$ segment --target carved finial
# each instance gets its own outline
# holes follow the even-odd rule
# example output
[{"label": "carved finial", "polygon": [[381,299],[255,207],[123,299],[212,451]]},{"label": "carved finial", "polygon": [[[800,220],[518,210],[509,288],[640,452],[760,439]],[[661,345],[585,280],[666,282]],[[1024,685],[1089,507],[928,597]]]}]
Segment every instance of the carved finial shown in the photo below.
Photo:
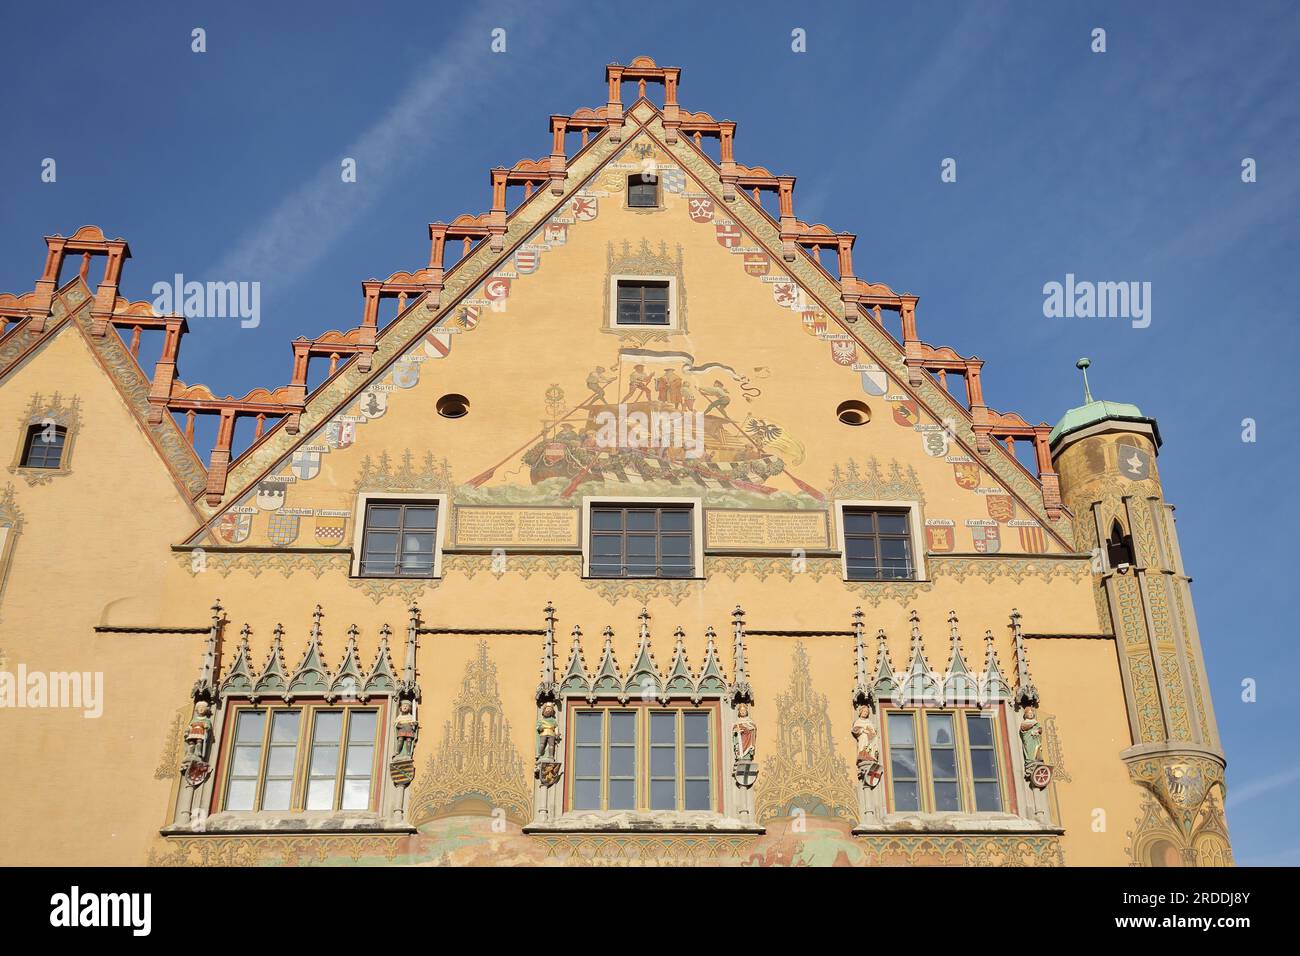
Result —
[{"label": "carved finial", "polygon": [[855,626],[861,626],[864,619],[864,613],[860,607],[857,607],[853,613],[853,615]]},{"label": "carved finial", "polygon": [[355,641],[359,635],[360,631],[357,625],[354,623],[348,628],[347,632],[349,639]]},{"label": "carved finial", "polygon": [[1017,709],[1028,706],[1039,707],[1040,696],[1031,676],[1028,657],[1021,627],[1021,614],[1014,608],[1010,615],[1017,669],[1017,685],[1015,693],[1015,702]]},{"label": "carved finial", "polygon": [[1076,362],[1076,367],[1082,372],[1084,385],[1084,396],[1085,404],[1091,404],[1094,400],[1090,390],[1087,374],[1087,370],[1091,364],[1090,359],[1083,357]]},{"label": "carved finial", "polygon": [[247,642],[252,632],[252,630],[248,623],[245,623],[240,631],[241,639],[246,642]]},{"label": "carved finial", "polygon": [[420,620],[420,609],[418,605],[414,600],[408,607],[408,612],[410,624],[411,627],[418,627]]},{"label": "carved finial", "polygon": [[731,614],[737,625],[743,624],[745,613],[739,604],[738,604]]},{"label": "carved finial", "polygon": [[556,620],[555,609],[552,602],[549,600],[544,609],[545,616],[550,626],[553,627]]},{"label": "carved finial", "polygon": [[960,644],[960,637],[958,629],[958,619],[954,609],[949,615],[948,620],[950,627],[950,639],[955,649]]},{"label": "carved finial", "polygon": [[379,630],[381,637],[386,640],[391,637],[392,631],[390,627],[387,623],[384,623]]},{"label": "carved finial", "polygon": [[273,630],[274,639],[278,640],[282,639],[285,632],[282,623],[278,623]]},{"label": "carved finial", "polygon": [[221,604],[220,598],[216,598],[211,608],[212,612],[212,619],[214,626],[218,625],[221,621],[223,610],[224,610]]}]

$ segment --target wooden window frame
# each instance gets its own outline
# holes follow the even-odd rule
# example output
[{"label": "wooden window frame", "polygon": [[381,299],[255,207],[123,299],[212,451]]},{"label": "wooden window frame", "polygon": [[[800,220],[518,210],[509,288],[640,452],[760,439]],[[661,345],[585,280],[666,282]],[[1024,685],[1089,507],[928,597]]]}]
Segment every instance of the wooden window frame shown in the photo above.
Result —
[{"label": "wooden window frame", "polygon": [[[451,515],[448,495],[443,493],[420,493],[398,494],[379,492],[363,492],[357,495],[354,508],[353,537],[351,577],[405,580],[425,580],[442,578],[442,556]],[[396,505],[420,507],[436,507],[437,513],[434,531],[434,549],[432,566],[430,574],[403,574],[365,570],[365,548],[369,509],[370,505]]]},{"label": "wooden window frame", "polygon": [[[650,174],[639,172],[628,175],[626,183],[626,208],[632,210],[646,210],[663,208],[660,177],[656,174]],[[634,186],[653,186],[653,202],[649,204],[637,204],[632,201]],[[643,179],[647,175],[651,176],[649,180]]]},{"label": "wooden window frame", "polygon": [[[699,576],[698,535],[696,506],[692,503],[611,502],[590,502],[587,511],[586,545],[588,554],[587,577],[594,579],[641,579],[690,580]],[[653,574],[629,574],[627,544],[628,535],[647,536],[651,534],[655,537],[655,569]],[[594,539],[598,535],[618,535],[622,541],[619,559],[620,574],[597,574],[594,570],[596,559]],[[664,538],[685,538],[689,543],[688,551],[690,560],[686,574],[664,574],[662,542]],[[627,515],[632,512],[653,512],[655,516],[654,532],[627,530]],[[684,531],[663,531],[662,526],[663,512],[684,513],[688,515],[689,530]],[[619,531],[599,530],[595,527],[595,513],[619,511],[621,515],[621,527]]]},{"label": "wooden window frame", "polygon": [[[841,545],[843,553],[846,579],[852,581],[917,581],[916,548],[912,533],[909,508],[853,506],[846,505],[841,511]],[[849,567],[849,544],[850,540],[865,540],[874,542],[877,576],[857,576]],[[900,577],[883,576],[881,541],[899,541],[905,542],[907,553],[907,575]],[[900,533],[880,531],[880,515],[898,516],[904,518],[905,530]],[[872,520],[872,532],[849,532],[848,527],[848,517],[859,517],[869,515]]]},{"label": "wooden window frame", "polygon": [[[611,280],[614,285],[612,326],[619,328],[674,329],[674,298],[675,284],[671,276],[616,276]],[[664,322],[649,322],[645,320],[646,314],[645,290],[650,286],[663,287],[665,296]],[[640,294],[637,299],[640,321],[622,321],[620,307],[623,301],[622,290],[637,288]]]},{"label": "wooden window frame", "polygon": [[[1015,787],[1011,776],[1013,766],[1007,732],[1006,704],[1000,703],[994,707],[909,708],[885,707],[881,709],[882,760],[887,813],[957,813],[969,815],[1018,813]],[[940,715],[952,717],[960,807],[956,810],[935,810],[934,778],[928,729],[928,718]],[[912,719],[916,764],[919,809],[896,809],[889,726],[889,715],[906,715]],[[967,720],[971,716],[994,721],[998,726],[993,729],[992,743],[1000,803],[999,810],[978,810]]]},{"label": "wooden window frame", "polygon": [[[54,425],[57,442],[37,441],[47,426],[38,423],[29,425],[23,444],[18,467],[40,471],[56,472],[64,469],[64,460],[67,450],[69,431],[67,427],[62,425]],[[33,449],[39,447],[43,450],[42,464],[33,464],[31,458]],[[58,454],[51,465],[48,456],[50,445],[58,445]]]},{"label": "wooden window frame", "polygon": [[[384,755],[384,733],[387,726],[387,703],[382,698],[363,705],[300,699],[292,702],[236,700],[229,701],[216,775],[219,785],[214,788],[211,813],[238,813],[265,816],[311,814],[376,813],[382,798],[383,775],[380,771]],[[306,809],[316,718],[320,712],[343,712],[332,809]],[[264,810],[263,806],[275,713],[297,711],[299,716],[289,808],[284,810]],[[375,713],[376,723],[367,807],[363,809],[340,810],[352,717],[357,712]],[[240,715],[260,711],[266,714],[259,751],[259,758],[252,809],[236,810],[227,808],[234,767],[235,742]]]},{"label": "wooden window frame", "polygon": [[[566,705],[566,764],[574,771],[565,775],[563,804],[565,813],[621,813],[644,814],[667,812],[684,813],[720,813],[723,806],[720,702],[716,700],[703,701],[697,705],[686,701],[664,705],[658,700],[621,703],[614,699],[598,699],[596,703],[574,702]],[[609,808],[609,760],[609,714],[635,713],[634,808]],[[676,807],[672,810],[652,809],[651,792],[651,716],[656,713],[671,713],[675,715],[675,773]],[[578,747],[576,729],[578,716],[593,713],[601,714],[600,769],[600,808],[577,808],[575,794],[577,779],[576,751]],[[685,718],[686,714],[701,714],[707,717],[708,739],[704,745],[709,755],[709,808],[685,810]]]}]

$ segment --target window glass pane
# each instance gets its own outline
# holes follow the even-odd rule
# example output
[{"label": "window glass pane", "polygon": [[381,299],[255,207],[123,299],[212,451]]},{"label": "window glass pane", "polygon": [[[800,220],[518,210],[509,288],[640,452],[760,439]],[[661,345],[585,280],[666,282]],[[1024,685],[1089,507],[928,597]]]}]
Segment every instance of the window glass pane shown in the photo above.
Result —
[{"label": "window glass pane", "polygon": [[256,777],[259,769],[261,746],[236,746],[232,762],[232,774],[238,776],[245,776]]},{"label": "window glass pane", "polygon": [[327,776],[332,779],[336,774],[339,757],[339,748],[335,745],[318,745],[313,748],[310,770],[311,776]]},{"label": "window glass pane", "polygon": [[888,717],[888,726],[889,742],[891,747],[904,746],[910,746],[914,743],[913,726],[913,720],[910,714],[902,714],[890,713]]},{"label": "window glass pane", "polygon": [[434,548],[434,534],[430,532],[407,532],[402,535],[404,556],[415,554],[425,554],[431,556]]},{"label": "window glass pane", "polygon": [[593,509],[591,513],[592,530],[621,530],[622,525],[621,511]]},{"label": "window glass pane", "polygon": [[993,743],[993,718],[970,714],[967,720],[967,732],[972,747],[991,747]]},{"label": "window glass pane", "polygon": [[936,780],[934,788],[935,792],[935,810],[940,811],[956,811],[961,810],[957,782],[944,782]]},{"label": "window glass pane", "polygon": [[982,812],[992,812],[1001,811],[1002,805],[1000,791],[997,782],[979,782],[975,783],[976,809]]},{"label": "window glass pane", "polygon": [[653,559],[638,558],[635,561],[629,560],[626,567],[626,571],[629,576],[653,577],[655,573],[656,567]]},{"label": "window glass pane", "polygon": [[255,780],[249,780],[231,780],[227,793],[226,806],[227,810],[242,811],[252,811],[255,795]]},{"label": "window glass pane", "polygon": [[312,780],[309,784],[306,805],[307,810],[332,810],[334,795],[334,779],[327,780]]},{"label": "window glass pane", "polygon": [[667,713],[657,712],[651,714],[651,743],[674,743],[676,738],[676,713]]},{"label": "window glass pane", "polygon": [[421,507],[406,507],[403,525],[405,529],[435,529],[437,522],[437,507]]},{"label": "window glass pane", "polygon": [[580,712],[576,717],[576,743],[600,743],[601,737],[601,714],[597,712]]},{"label": "window glass pane", "polygon": [[692,531],[692,513],[687,510],[664,510],[660,516],[660,528],[664,531]]},{"label": "window glass pane", "polygon": [[367,528],[399,528],[401,509],[397,506],[383,506],[371,505],[368,511],[367,520]]},{"label": "window glass pane", "polygon": [[909,550],[907,539],[896,538],[898,539],[884,538],[880,540],[880,552],[883,559],[904,559],[908,556]]},{"label": "window glass pane", "polygon": [[936,779],[956,779],[956,755],[954,749],[936,749],[931,752],[931,769]]},{"label": "window glass pane", "polygon": [[651,752],[651,764],[650,768],[652,777],[666,777],[675,775],[676,754],[675,747],[663,746],[653,746]]},{"label": "window glass pane", "polygon": [[380,532],[368,531],[365,538],[366,551],[373,553],[392,553],[397,551],[398,535],[395,531],[384,531]]},{"label": "window glass pane", "polygon": [[370,792],[370,778],[354,778],[345,780],[344,784],[341,809],[346,810],[365,810],[369,808]]},{"label": "window glass pane", "polygon": [[972,749],[971,755],[972,773],[975,779],[996,779],[997,775],[994,755],[992,749]]},{"label": "window glass pane", "polygon": [[919,800],[919,791],[916,783],[896,781],[893,789],[895,809],[902,811],[915,811],[920,809]]},{"label": "window glass pane", "polygon": [[654,511],[629,511],[626,515],[626,530],[633,531],[656,531],[656,517]]},{"label": "window glass pane", "polygon": [[684,739],[687,744],[707,744],[710,716],[704,713],[686,713],[683,718],[685,731]]},{"label": "window glass pane", "polygon": [[375,574],[389,574],[396,571],[396,558],[392,555],[377,555],[367,554],[363,563],[365,572]]},{"label": "window glass pane", "polygon": [[353,711],[350,716],[349,727],[349,741],[355,743],[362,743],[373,744],[375,737],[377,718],[377,711]]},{"label": "window glass pane", "polygon": [[246,710],[240,712],[237,726],[236,741],[241,742],[255,742],[260,746],[264,734],[266,711],[258,711]]},{"label": "window glass pane", "polygon": [[277,711],[273,719],[271,739],[273,743],[297,743],[300,719],[300,711],[296,710]]},{"label": "window glass pane", "polygon": [[611,746],[609,752],[609,773],[611,777],[633,777],[635,773],[635,748],[631,746]]},{"label": "window glass pane", "polygon": [[610,739],[612,743],[633,743],[635,739],[635,713],[629,712],[615,712],[610,714]]},{"label": "window glass pane", "polygon": [[622,536],[596,534],[593,538],[592,551],[593,556],[612,558],[621,558]]},{"label": "window glass pane", "polygon": [[609,784],[609,809],[635,809],[634,794],[634,781],[611,780]]},{"label": "window glass pane", "polygon": [[669,535],[661,538],[661,550],[664,557],[675,556],[691,556],[691,540],[688,536],[680,535]]},{"label": "window glass pane", "polygon": [[345,775],[352,777],[359,777],[364,776],[368,780],[371,774],[373,762],[373,746],[349,746],[345,763]]},{"label": "window glass pane", "polygon": [[291,803],[292,776],[288,779],[268,779],[264,787],[261,810],[266,811],[289,811]]},{"label": "window glass pane", "polygon": [[896,748],[891,748],[891,771],[895,778],[910,779],[917,777],[917,769],[914,750]]},{"label": "window glass pane", "polygon": [[707,747],[697,746],[687,746],[684,751],[684,772],[686,777],[707,777],[709,773],[709,751]]},{"label": "window glass pane", "polygon": [[867,512],[858,512],[846,510],[843,516],[845,532],[851,534],[871,534],[874,530],[872,513]]},{"label": "window glass pane", "polygon": [[654,557],[656,550],[657,538],[653,535],[627,535],[626,540],[626,548],[629,559],[633,557]]},{"label": "window glass pane", "polygon": [[950,714],[929,714],[926,721],[928,731],[929,741],[932,745],[951,747],[954,743],[952,717]]},{"label": "window glass pane", "polygon": [[676,782],[674,778],[669,780],[651,780],[651,809],[660,810],[676,810]]},{"label": "window glass pane", "polygon": [[600,808],[600,784],[598,780],[579,780],[575,782],[574,795],[576,809],[592,810]]},{"label": "window glass pane", "polygon": [[908,522],[906,514],[896,513],[877,513],[878,531],[882,534],[908,534]]},{"label": "window glass pane", "polygon": [[577,747],[575,755],[575,774],[579,777],[599,777],[601,770],[599,749],[591,747]]},{"label": "window glass pane", "polygon": [[705,780],[686,780],[685,785],[685,810],[711,810],[711,790],[709,782]]},{"label": "window glass pane", "polygon": [[315,721],[314,739],[317,743],[328,742],[336,742],[340,740],[342,721],[342,711],[322,711],[317,713]]},{"label": "window glass pane", "polygon": [[[275,777],[292,776],[294,768],[294,760],[296,747],[290,746],[273,746],[268,755],[266,771],[268,778]],[[252,771],[256,772],[255,765]]]}]

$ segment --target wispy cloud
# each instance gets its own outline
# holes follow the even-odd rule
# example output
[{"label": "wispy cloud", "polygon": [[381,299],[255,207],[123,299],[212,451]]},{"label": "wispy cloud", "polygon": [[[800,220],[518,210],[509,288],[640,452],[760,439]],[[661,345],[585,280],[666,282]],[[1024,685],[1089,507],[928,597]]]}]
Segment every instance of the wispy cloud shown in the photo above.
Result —
[{"label": "wispy cloud", "polygon": [[1300,764],[1285,770],[1250,782],[1243,785],[1233,786],[1225,805],[1228,810],[1235,809],[1249,801],[1300,779]]},{"label": "wispy cloud", "polygon": [[[532,59],[507,53],[496,57],[503,72],[486,83],[481,74],[493,27],[513,21],[522,6],[514,3],[472,16],[429,55],[427,64],[420,65],[415,79],[374,123],[364,130],[337,156],[331,156],[300,188],[292,192],[243,235],[208,274],[241,278],[274,277],[282,290],[307,275],[362,216],[380,200],[387,186],[412,164],[449,145],[452,135],[495,96],[506,71],[525,69]],[[533,18],[527,31],[509,31],[511,45],[524,35],[530,47],[542,42],[548,18]],[[344,156],[357,160],[357,184],[342,183],[340,163]]]}]

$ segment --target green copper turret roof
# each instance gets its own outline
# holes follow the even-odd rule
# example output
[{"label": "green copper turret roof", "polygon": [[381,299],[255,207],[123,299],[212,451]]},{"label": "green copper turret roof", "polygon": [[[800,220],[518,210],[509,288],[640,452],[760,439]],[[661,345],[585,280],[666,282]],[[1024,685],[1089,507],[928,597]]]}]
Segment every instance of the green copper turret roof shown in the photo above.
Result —
[{"label": "green copper turret roof", "polygon": [[1079,360],[1076,367],[1080,368],[1084,375],[1085,404],[1069,409],[1053,428],[1049,435],[1049,444],[1054,444],[1062,436],[1106,420],[1137,421],[1152,424],[1157,447],[1160,443],[1154,420],[1143,416],[1138,406],[1130,403],[1113,402],[1093,399],[1087,380],[1086,370],[1090,365],[1090,361],[1085,358]]}]

